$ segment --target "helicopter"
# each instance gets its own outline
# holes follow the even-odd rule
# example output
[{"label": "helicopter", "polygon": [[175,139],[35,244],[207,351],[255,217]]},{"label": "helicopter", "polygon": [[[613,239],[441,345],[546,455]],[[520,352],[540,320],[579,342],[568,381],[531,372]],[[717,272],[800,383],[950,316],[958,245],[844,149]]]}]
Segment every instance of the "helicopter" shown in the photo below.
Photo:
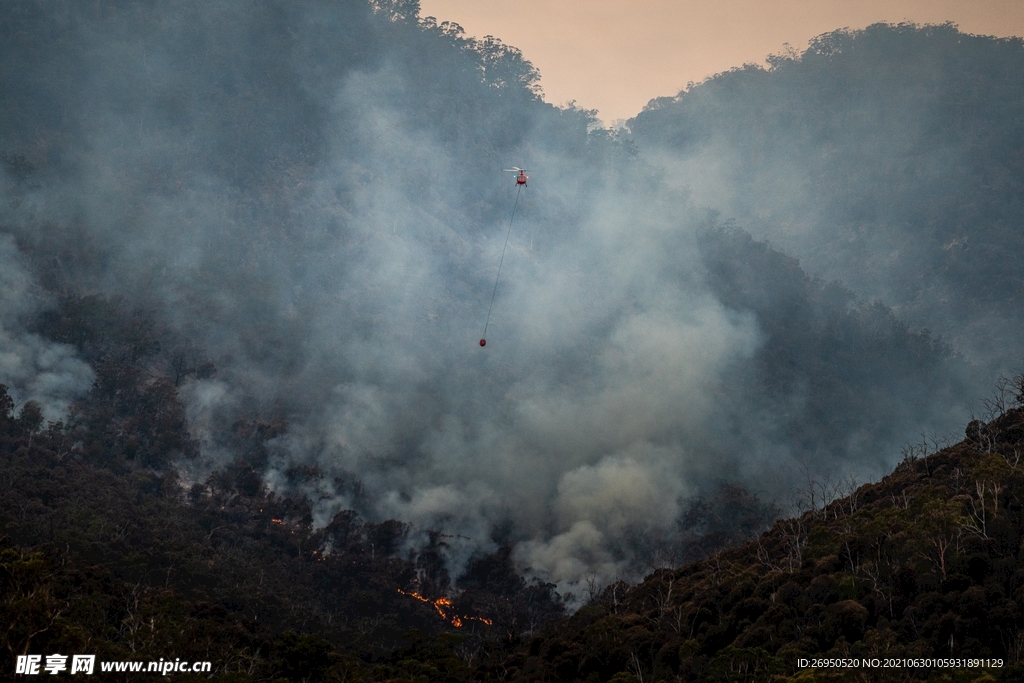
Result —
[{"label": "helicopter", "polygon": [[526,186],[527,184],[528,177],[526,174],[526,170],[518,167],[513,167],[509,169],[505,169],[506,172],[518,173],[515,180],[517,185],[521,185]]}]

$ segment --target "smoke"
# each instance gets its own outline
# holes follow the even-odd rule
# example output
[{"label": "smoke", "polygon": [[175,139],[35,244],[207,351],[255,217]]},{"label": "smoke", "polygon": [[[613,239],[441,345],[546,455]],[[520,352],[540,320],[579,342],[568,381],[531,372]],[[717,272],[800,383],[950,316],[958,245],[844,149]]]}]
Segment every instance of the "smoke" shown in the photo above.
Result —
[{"label": "smoke", "polygon": [[[148,306],[216,364],[217,376],[186,379],[178,392],[202,452],[194,477],[234,460],[232,425],[242,418],[279,418],[288,424],[251,463],[275,491],[309,495],[317,525],[350,508],[372,519],[396,518],[413,524],[415,544],[433,530],[449,534],[448,563],[455,576],[475,554],[511,541],[520,564],[566,588],[596,574],[603,582],[631,575],[644,551],[677,538],[688,501],[729,480],[787,504],[802,465],[817,475],[846,471],[866,479],[883,473],[907,435],[950,423],[949,399],[963,390],[961,359],[845,292],[809,278],[797,264],[763,244],[737,239],[674,186],[617,135],[593,128],[588,112],[547,106],[533,95],[532,68],[510,47],[469,43],[455,27],[388,18],[356,3],[264,3],[241,12],[221,3],[57,19],[67,40],[52,59],[76,63],[81,82],[59,93],[42,68],[8,76],[41,99],[56,99],[70,121],[38,123],[60,151],[44,168],[30,198],[6,212],[0,224],[44,255],[71,241],[81,245],[66,269],[81,287]],[[23,333],[7,333],[12,381],[27,398],[49,392],[55,413],[89,381],[88,370],[62,347]],[[530,186],[521,191],[484,348],[478,346],[517,190],[503,170],[513,164],[530,168]],[[6,236],[3,277],[24,291],[28,271]],[[1,142],[13,148],[42,133],[23,122]],[[301,466],[324,476],[296,481]]]},{"label": "smoke", "polygon": [[[402,80],[390,71],[352,76],[339,91],[354,116],[349,133],[365,147],[365,172],[385,180],[354,189],[345,241],[360,245],[357,260],[345,244],[331,243],[303,267],[317,285],[302,285],[307,297],[323,286],[314,308],[317,323],[303,342],[304,362],[291,381],[320,392],[316,407],[295,421],[270,469],[272,480],[297,462],[355,475],[362,484],[362,501],[344,495],[326,497],[317,511],[322,522],[344,507],[360,503],[373,517],[392,517],[470,540],[461,559],[452,549],[454,568],[490,542],[491,528],[514,519],[516,538],[527,542],[520,558],[536,571],[557,581],[579,581],[601,554],[583,562],[561,554],[579,546],[564,541],[586,528],[593,548],[621,547],[641,527],[670,532],[678,514],[681,497],[696,490],[686,480],[704,468],[687,444],[700,442],[704,423],[714,411],[721,371],[737,360],[751,357],[759,338],[753,318],[726,309],[699,287],[674,276],[691,258],[685,251],[666,257],[660,235],[679,232],[662,214],[642,209],[642,197],[629,201],[599,177],[591,188],[558,173],[559,160],[536,154],[537,181],[522,195],[484,350],[475,343],[481,331],[514,195],[504,189],[511,179],[492,168],[496,210],[478,235],[449,183],[465,182],[438,142],[425,135],[406,134],[387,107]],[[340,163],[312,181],[311,202],[327,195],[345,169]],[[624,574],[627,558],[599,559],[603,571]],[[323,206],[304,207],[309,220],[323,220]],[[447,215],[461,231],[437,219]]]},{"label": "smoke", "polygon": [[50,421],[58,421],[66,418],[71,401],[84,394],[93,383],[93,371],[76,356],[74,349],[68,345],[53,343],[24,329],[24,321],[35,315],[45,304],[46,298],[22,264],[23,259],[10,235],[0,234],[0,384],[6,385],[16,406],[32,400],[39,404],[44,418]]},{"label": "smoke", "polygon": [[1011,371],[1019,363],[1021,322],[1016,303],[1022,293],[1017,264],[1022,245],[1017,226],[1022,218],[1020,149],[1024,129],[1015,113],[1024,103],[1020,73],[1024,63],[1024,41],[961,34],[954,26],[876,25],[860,30],[841,30],[815,38],[804,53],[770,57],[768,71],[751,66],[718,75],[673,97],[655,100],[631,122],[635,141],[649,161],[665,168],[672,183],[687,190],[695,203],[717,208],[755,235],[798,257],[810,273],[841,281],[863,299],[881,299],[909,323],[939,332],[990,377]]}]

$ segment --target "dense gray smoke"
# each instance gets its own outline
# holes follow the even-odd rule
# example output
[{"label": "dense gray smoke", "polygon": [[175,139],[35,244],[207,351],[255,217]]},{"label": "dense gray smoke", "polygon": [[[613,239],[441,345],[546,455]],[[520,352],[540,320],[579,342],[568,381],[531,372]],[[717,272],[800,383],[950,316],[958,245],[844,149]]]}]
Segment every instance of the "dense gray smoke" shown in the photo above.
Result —
[{"label": "dense gray smoke", "polygon": [[672,98],[655,99],[630,123],[638,146],[690,192],[694,202],[718,208],[754,234],[799,257],[808,270],[827,279],[839,279],[864,299],[880,298],[913,325],[930,328],[952,342],[988,375],[1011,372],[1020,364],[1022,334],[1020,260],[1024,212],[1024,125],[1019,114],[1024,104],[1024,42],[1020,38],[1000,39],[962,34],[953,26],[878,25],[859,31],[838,31],[818,37],[803,54],[773,56],[769,70],[747,67],[719,75]]},{"label": "dense gray smoke", "polygon": [[[665,174],[582,110],[554,108],[538,99],[535,72],[519,53],[495,40],[468,41],[455,26],[417,19],[414,3],[204,3],[160,7],[116,2],[58,12],[20,2],[18,39],[2,48],[10,103],[0,148],[27,156],[32,181],[10,182],[3,198],[4,307],[31,267],[56,290],[121,296],[149,310],[216,366],[217,372],[186,377],[178,388],[202,456],[183,467],[196,479],[233,461],[232,424],[256,416],[288,423],[249,462],[275,491],[310,495],[318,524],[349,507],[373,519],[395,518],[450,535],[449,560],[456,574],[474,552],[513,542],[521,565],[565,587],[595,575],[611,581],[678,540],[689,502],[731,481],[787,506],[801,477],[847,474],[868,480],[892,466],[907,438],[958,428],[980,384],[956,351],[905,325],[885,305],[859,300],[841,285],[809,278],[797,262],[707,213],[713,192],[686,199],[708,167]],[[17,310],[5,319],[3,383],[13,380],[27,398],[47,395],[54,415],[90,378],[82,363],[20,327]],[[519,200],[484,349],[478,345],[517,188],[502,170],[514,164],[530,169],[531,179]]]},{"label": "dense gray smoke", "polygon": [[23,319],[36,313],[45,302],[45,294],[35,285],[30,274],[22,264],[22,258],[10,235],[0,234],[0,383],[7,385],[16,408],[23,408],[27,401],[36,401],[42,411],[42,416],[52,422],[65,419],[71,401],[80,396],[90,387],[93,374],[89,366],[77,358],[74,349],[68,345],[54,343],[25,330],[22,324]]}]

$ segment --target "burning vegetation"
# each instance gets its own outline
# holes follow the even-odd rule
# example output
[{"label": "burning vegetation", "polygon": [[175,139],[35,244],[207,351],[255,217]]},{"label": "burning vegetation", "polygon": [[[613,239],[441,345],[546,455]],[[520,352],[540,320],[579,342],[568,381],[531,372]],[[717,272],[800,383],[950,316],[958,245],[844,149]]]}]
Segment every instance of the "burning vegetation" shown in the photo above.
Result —
[{"label": "burning vegetation", "polygon": [[454,606],[451,600],[447,597],[443,597],[432,600],[416,592],[405,591],[401,589],[397,589],[400,594],[409,596],[425,603],[432,605],[439,615],[447,622],[458,629],[464,626],[466,621],[476,621],[489,626],[493,625],[493,621],[483,617],[477,617],[465,615],[460,616],[454,610]]}]

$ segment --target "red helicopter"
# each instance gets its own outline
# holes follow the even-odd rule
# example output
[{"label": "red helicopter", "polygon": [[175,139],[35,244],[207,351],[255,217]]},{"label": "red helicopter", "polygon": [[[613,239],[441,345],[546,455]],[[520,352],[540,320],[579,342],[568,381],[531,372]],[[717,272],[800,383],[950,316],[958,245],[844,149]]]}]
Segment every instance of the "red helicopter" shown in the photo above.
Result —
[{"label": "red helicopter", "polygon": [[510,169],[505,169],[506,172],[519,173],[516,177],[516,184],[526,186],[527,184],[528,177],[526,174],[526,170],[518,167],[514,167]]}]

